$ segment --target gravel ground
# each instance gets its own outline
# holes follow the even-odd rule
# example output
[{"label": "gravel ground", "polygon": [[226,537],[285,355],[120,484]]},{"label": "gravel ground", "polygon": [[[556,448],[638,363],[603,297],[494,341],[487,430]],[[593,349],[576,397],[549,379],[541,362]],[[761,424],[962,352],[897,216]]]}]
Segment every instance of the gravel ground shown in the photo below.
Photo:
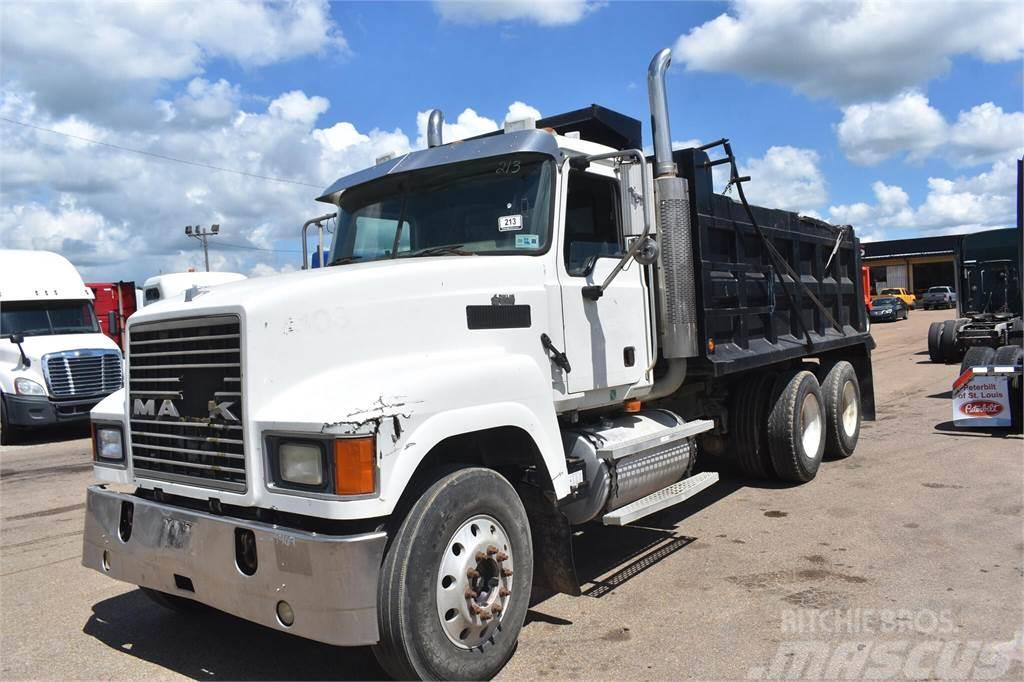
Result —
[{"label": "gravel ground", "polygon": [[[816,481],[796,488],[725,480],[690,501],[626,528],[589,528],[577,537],[577,565],[585,584],[583,597],[556,596],[533,605],[517,651],[501,679],[569,678],[574,679],[944,678],[951,677],[1021,678],[1024,565],[1022,534],[1022,439],[1016,434],[953,431],[948,390],[956,368],[929,364],[925,350],[927,323],[951,316],[949,311],[914,311],[908,321],[876,325],[874,364],[879,421],[865,424],[856,454],[848,460],[825,463]],[[302,640],[217,613],[190,618],[155,607],[137,590],[80,567],[84,488],[90,483],[89,442],[80,428],[38,434],[37,443],[5,448],[0,455],[0,667],[2,679],[130,678],[267,679],[381,678],[382,674],[367,649],[338,649]]]}]

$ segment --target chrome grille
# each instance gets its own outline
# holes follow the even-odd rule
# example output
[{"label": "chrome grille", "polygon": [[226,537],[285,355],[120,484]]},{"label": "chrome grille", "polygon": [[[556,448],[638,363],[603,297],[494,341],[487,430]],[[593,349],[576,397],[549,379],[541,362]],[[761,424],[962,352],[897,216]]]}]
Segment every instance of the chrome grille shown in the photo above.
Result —
[{"label": "chrome grille", "polygon": [[242,387],[240,323],[236,315],[131,325],[129,329],[129,389],[130,431],[133,467],[137,476],[239,492],[246,490],[246,466],[242,417]]},{"label": "chrome grille", "polygon": [[116,351],[98,350],[84,350],[47,354],[44,359],[45,376],[51,395],[56,398],[86,397],[107,395],[122,387],[122,367],[120,353]]}]

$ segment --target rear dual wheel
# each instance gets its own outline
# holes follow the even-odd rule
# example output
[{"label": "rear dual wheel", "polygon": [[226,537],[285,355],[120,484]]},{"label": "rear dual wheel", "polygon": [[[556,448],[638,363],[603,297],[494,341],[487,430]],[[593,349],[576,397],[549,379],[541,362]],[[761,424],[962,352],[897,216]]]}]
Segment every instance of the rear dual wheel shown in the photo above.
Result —
[{"label": "rear dual wheel", "polygon": [[929,358],[932,362],[937,363],[945,362],[941,346],[941,336],[943,328],[943,322],[937,321],[930,324],[927,339],[928,352]]},{"label": "rear dual wheel", "polygon": [[824,453],[826,438],[826,410],[818,381],[812,372],[804,370],[782,374],[775,382],[772,393],[774,398],[767,422],[767,435],[771,460],[775,473],[781,480],[793,482],[807,482],[815,477]]}]

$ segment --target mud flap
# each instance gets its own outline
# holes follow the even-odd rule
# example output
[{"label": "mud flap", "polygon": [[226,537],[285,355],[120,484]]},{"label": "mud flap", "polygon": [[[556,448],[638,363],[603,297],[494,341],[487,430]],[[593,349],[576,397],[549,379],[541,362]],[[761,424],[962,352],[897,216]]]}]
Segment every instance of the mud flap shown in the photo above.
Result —
[{"label": "mud flap", "polygon": [[526,484],[519,487],[519,493],[529,517],[534,551],[534,594],[561,593],[578,596],[582,593],[574,564],[571,527],[566,517],[558,509],[554,493]]}]

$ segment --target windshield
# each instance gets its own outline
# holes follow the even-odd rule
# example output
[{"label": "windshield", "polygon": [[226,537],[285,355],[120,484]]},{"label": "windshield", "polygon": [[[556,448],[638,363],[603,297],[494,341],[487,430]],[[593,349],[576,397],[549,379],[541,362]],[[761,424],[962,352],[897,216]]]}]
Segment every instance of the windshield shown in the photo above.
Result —
[{"label": "windshield", "polygon": [[873,303],[873,305],[880,306],[890,306],[899,304],[899,299],[891,298],[877,298]]},{"label": "windshield", "polygon": [[882,290],[881,294],[886,295],[898,295],[902,292],[898,289],[885,289],[883,290]]},{"label": "windshield", "polygon": [[20,334],[24,336],[34,336],[82,333],[94,333],[99,331],[92,305],[89,301],[20,301],[16,302],[5,302],[0,310],[0,336],[8,336],[12,334]]},{"label": "windshield", "polygon": [[927,293],[948,293],[950,288],[946,287],[932,287],[927,290]]},{"label": "windshield", "polygon": [[331,250],[332,265],[381,259],[437,255],[531,254],[546,250],[550,236],[553,182],[552,162],[548,157],[535,154],[516,154],[473,161],[401,175],[388,176],[342,194],[338,227]]}]

